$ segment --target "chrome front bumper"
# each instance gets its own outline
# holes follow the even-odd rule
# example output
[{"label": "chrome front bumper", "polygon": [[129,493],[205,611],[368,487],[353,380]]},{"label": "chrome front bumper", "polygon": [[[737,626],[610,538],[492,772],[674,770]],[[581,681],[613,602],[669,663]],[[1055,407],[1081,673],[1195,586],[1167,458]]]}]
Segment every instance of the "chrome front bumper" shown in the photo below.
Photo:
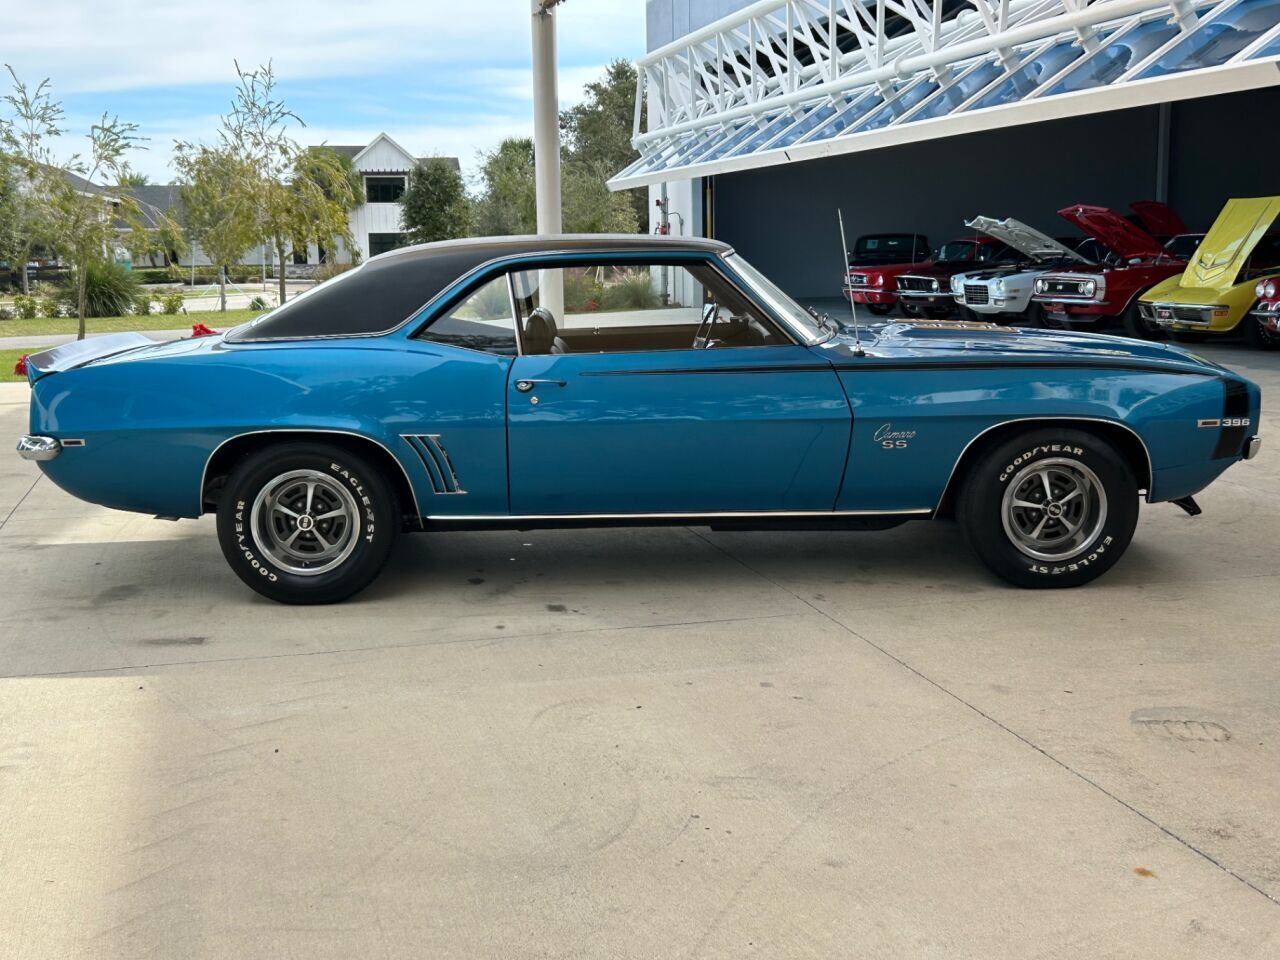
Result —
[{"label": "chrome front bumper", "polygon": [[54,459],[61,453],[62,445],[59,440],[50,437],[29,435],[21,438],[17,445],[17,452],[24,460],[39,461],[46,461]]},{"label": "chrome front bumper", "polygon": [[1256,436],[1249,440],[1245,447],[1244,456],[1244,460],[1252,460],[1259,454],[1262,443],[1262,437]]}]

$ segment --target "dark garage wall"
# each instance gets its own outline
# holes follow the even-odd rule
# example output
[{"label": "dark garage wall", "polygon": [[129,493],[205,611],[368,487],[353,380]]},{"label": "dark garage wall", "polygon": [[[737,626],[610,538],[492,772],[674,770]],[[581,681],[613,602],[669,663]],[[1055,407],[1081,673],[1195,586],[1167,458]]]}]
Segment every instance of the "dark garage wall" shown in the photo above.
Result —
[{"label": "dark garage wall", "polygon": [[[798,297],[837,296],[841,265],[836,206],[843,208],[850,239],[862,233],[919,230],[935,244],[966,232],[962,221],[975,215],[1014,216],[1056,237],[1074,232],[1054,211],[1072,202],[1100,203],[1126,211],[1129,201],[1155,197],[1158,107],[1143,108],[1067,119],[720,176],[715,179],[715,235],[727,241]],[[1280,113],[1280,87],[1173,104],[1171,120],[1170,201],[1192,228],[1205,229],[1227,197],[1280,193],[1279,135],[1256,133],[1257,125]]]}]

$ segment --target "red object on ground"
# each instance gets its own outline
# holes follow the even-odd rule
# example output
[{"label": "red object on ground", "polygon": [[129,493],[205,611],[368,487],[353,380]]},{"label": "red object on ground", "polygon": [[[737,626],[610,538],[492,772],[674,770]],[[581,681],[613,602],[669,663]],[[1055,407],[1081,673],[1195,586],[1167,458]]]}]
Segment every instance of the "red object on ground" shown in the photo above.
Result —
[{"label": "red object on ground", "polygon": [[15,365],[14,374],[18,376],[27,376],[27,360],[30,355],[26,354],[21,357]]},{"label": "red object on ground", "polygon": [[202,323],[195,323],[192,327],[192,337],[199,337],[219,335],[217,331]]}]

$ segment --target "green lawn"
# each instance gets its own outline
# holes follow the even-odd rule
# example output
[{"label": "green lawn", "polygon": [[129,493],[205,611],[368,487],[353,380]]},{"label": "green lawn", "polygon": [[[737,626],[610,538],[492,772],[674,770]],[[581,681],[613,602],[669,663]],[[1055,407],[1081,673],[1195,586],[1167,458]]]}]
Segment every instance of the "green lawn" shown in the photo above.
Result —
[{"label": "green lawn", "polygon": [[[188,328],[194,323],[203,323],[219,330],[227,329],[259,315],[264,311],[244,309],[222,312],[215,311],[184,314],[152,314],[145,316],[131,316],[87,319],[87,333],[102,333],[147,330],[163,330]],[[58,334],[76,334],[79,322],[74,318],[38,318],[30,320],[20,319],[0,320],[0,337]]]},{"label": "green lawn", "polygon": [[0,350],[0,382],[25,382],[25,377],[14,375],[14,366],[22,356],[33,351],[25,350]]}]

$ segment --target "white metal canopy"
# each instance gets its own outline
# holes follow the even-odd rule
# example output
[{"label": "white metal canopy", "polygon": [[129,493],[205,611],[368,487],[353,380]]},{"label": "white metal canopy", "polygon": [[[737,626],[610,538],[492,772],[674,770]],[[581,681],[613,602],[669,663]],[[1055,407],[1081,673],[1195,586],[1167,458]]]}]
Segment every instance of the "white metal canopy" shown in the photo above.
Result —
[{"label": "white metal canopy", "polygon": [[646,130],[637,108],[633,141],[642,157],[609,181],[614,189],[747,169],[1009,126],[1280,84],[1280,0],[763,0],[654,51],[638,62],[637,104],[645,104]]}]

